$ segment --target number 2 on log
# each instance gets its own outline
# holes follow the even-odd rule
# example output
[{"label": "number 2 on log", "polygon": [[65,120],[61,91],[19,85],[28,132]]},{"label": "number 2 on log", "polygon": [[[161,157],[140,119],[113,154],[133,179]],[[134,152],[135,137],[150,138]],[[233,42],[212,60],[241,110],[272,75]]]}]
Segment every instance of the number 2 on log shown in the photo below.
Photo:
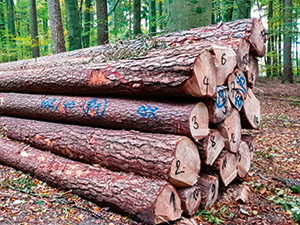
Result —
[{"label": "number 2 on log", "polygon": [[177,160],[176,163],[176,168],[175,175],[179,175],[180,174],[185,172],[183,171],[179,171],[180,166],[181,164],[180,160]]}]

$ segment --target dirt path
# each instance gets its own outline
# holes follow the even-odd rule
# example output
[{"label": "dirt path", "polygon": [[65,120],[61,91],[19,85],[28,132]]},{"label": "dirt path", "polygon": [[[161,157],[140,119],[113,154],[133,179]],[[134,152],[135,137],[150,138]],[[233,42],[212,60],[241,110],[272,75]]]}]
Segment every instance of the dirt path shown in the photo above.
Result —
[{"label": "dirt path", "polygon": [[[300,179],[300,84],[281,84],[278,80],[260,79],[255,92],[262,103],[262,128],[258,131],[251,131],[250,133],[257,135],[257,149],[249,176],[243,181],[251,190],[251,197],[245,205],[235,202],[235,191],[243,182],[237,181],[228,188],[213,208],[207,211],[200,211],[195,218],[199,224],[273,224],[296,224],[294,219],[298,215],[297,206],[299,206],[299,222],[300,220],[300,195],[294,194],[281,183],[272,179],[274,177]],[[73,195],[69,192],[64,192],[51,187],[44,183],[6,166],[0,166],[0,224],[106,224],[110,225],[125,224],[141,224],[112,212],[107,208],[101,208],[90,202]],[[286,211],[292,207],[294,214]]]}]

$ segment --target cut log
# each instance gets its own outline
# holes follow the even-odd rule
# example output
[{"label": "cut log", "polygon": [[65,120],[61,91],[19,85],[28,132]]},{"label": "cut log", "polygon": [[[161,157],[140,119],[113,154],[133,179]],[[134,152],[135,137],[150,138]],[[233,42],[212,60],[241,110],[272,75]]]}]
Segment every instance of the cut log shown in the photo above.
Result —
[{"label": "cut log", "polygon": [[245,99],[247,95],[247,85],[246,78],[243,72],[237,69],[235,72],[230,75],[228,80],[229,94],[229,98],[232,103],[239,111],[241,110]]},{"label": "cut log", "polygon": [[214,101],[210,99],[206,101],[205,102],[208,108],[209,114],[209,119],[210,123],[216,124],[220,123],[226,119],[230,114],[232,110],[232,106],[228,97],[228,88],[224,86],[218,86],[217,89],[217,94]]},{"label": "cut log", "polygon": [[196,212],[200,206],[201,202],[201,193],[199,188],[200,187],[196,185],[194,186],[189,188],[185,188],[177,190],[181,201],[181,205],[183,212],[186,216],[191,216],[195,215]]},{"label": "cut log", "polygon": [[259,68],[258,61],[254,56],[250,55],[250,60],[249,69],[246,74],[247,76],[247,82],[248,80],[247,85],[251,88],[253,88],[255,84],[257,77],[258,79],[259,72]]},{"label": "cut log", "polygon": [[97,168],[89,165],[76,162],[56,156],[50,153],[41,151],[15,142],[0,139],[0,163],[13,167],[26,173],[29,173],[53,186],[69,190],[73,193],[102,205],[106,204],[122,211],[145,222],[147,224],[157,224],[163,222],[176,220],[181,217],[180,200],[175,189],[165,181],[148,179],[139,176],[113,172],[103,168]]},{"label": "cut log", "polygon": [[225,187],[229,185],[237,176],[237,160],[235,154],[225,151],[223,151],[219,156],[215,162],[212,167],[213,170],[217,171],[218,175],[219,175],[222,182],[225,186]]},{"label": "cut log", "polygon": [[216,89],[216,69],[213,56],[211,43],[207,42],[202,42],[185,46],[165,49],[152,53],[140,58],[106,62],[108,63],[86,63],[80,62],[71,66],[63,65],[40,68],[33,68],[3,71],[0,71],[0,91],[9,92],[23,92],[47,94],[90,95],[96,96],[105,94],[111,95],[152,96],[184,96],[207,97],[214,97]]},{"label": "cut log", "polygon": [[175,225],[199,225],[194,218],[185,218],[183,216],[180,220],[175,223]]},{"label": "cut log", "polygon": [[6,115],[36,119],[40,119],[101,127],[105,128],[135,130],[158,133],[166,133],[181,134],[195,139],[196,140],[201,139],[207,136],[209,132],[208,125],[209,121],[208,116],[208,111],[204,103],[189,103],[183,104],[162,102],[146,101],[127,99],[78,97],[54,96],[36,95],[9,93],[2,93],[0,96],[0,114]]},{"label": "cut log", "polygon": [[242,128],[247,129],[259,129],[261,116],[261,109],[260,102],[255,96],[252,90],[250,89],[248,89],[248,91],[246,99],[244,101],[243,107],[241,113],[241,120]]},{"label": "cut log", "polygon": [[254,136],[246,134],[243,134],[241,139],[247,143],[250,151],[250,158],[252,161],[253,157],[256,147],[256,138]]},{"label": "cut log", "polygon": [[1,117],[0,120],[1,133],[12,139],[20,141],[29,144],[34,147],[45,150],[77,160],[93,164],[97,164],[116,171],[133,172],[139,175],[163,179],[170,181],[174,186],[181,187],[193,186],[197,181],[198,175],[200,171],[201,163],[197,147],[190,139],[181,136],[141,133],[133,131],[115,130],[108,130],[54,123],[5,117]]},{"label": "cut log", "polygon": [[224,120],[226,121],[223,122],[218,126],[220,131],[222,135],[225,139],[225,148],[230,151],[230,152],[235,153],[237,152],[240,144],[241,138],[241,121],[239,112],[235,109],[233,109],[229,117]]},{"label": "cut log", "polygon": [[251,191],[249,187],[245,185],[243,185],[237,190],[236,197],[235,201],[240,201],[238,202],[246,203],[248,201],[249,197]]},{"label": "cut log", "polygon": [[246,177],[250,169],[251,165],[251,153],[248,145],[245,141],[241,141],[241,143],[238,151],[236,155],[237,155],[237,169],[239,177],[244,178]]},{"label": "cut log", "polygon": [[197,145],[200,153],[201,159],[206,165],[213,165],[213,164],[223,149],[225,145],[224,143],[225,141],[223,137],[220,132],[216,129],[213,129],[208,136],[204,139]]},{"label": "cut log", "polygon": [[216,201],[218,197],[219,187],[219,181],[218,177],[206,174],[203,174],[201,173],[198,181],[196,185],[199,186],[201,193],[202,198],[201,201],[201,205],[205,208],[212,206]]}]

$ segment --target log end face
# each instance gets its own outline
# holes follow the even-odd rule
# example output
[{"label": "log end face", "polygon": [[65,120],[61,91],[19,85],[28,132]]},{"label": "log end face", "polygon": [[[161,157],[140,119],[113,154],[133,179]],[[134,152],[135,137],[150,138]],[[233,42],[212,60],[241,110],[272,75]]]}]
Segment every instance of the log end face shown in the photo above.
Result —
[{"label": "log end face", "polygon": [[198,175],[200,171],[201,167],[201,162],[198,150],[196,146],[191,139],[184,137],[177,143],[176,152],[176,156],[172,163],[171,168],[169,182],[173,184],[176,187],[189,187],[194,185],[197,181]]},{"label": "log end face", "polygon": [[260,125],[261,115],[261,109],[260,102],[255,96],[252,90],[248,88],[248,92],[247,97],[244,102],[243,109],[242,113],[243,113],[241,118],[242,120],[242,126],[243,128],[252,129],[259,129]]},{"label": "log end face", "polygon": [[205,104],[200,102],[194,107],[192,111],[189,119],[190,123],[190,130],[191,134],[195,141],[200,140],[206,137],[209,133],[209,117],[208,110]]},{"label": "log end face", "polygon": [[237,160],[234,154],[227,152],[222,157],[219,170],[221,179],[224,185],[227,186],[237,177]]},{"label": "log end face", "polygon": [[250,169],[251,165],[251,153],[248,145],[245,141],[241,141],[241,142],[238,153],[237,154],[237,169],[239,177],[244,178],[246,177]]},{"label": "log end face", "polygon": [[200,188],[196,185],[193,186],[193,187],[181,189],[178,190],[178,193],[180,197],[184,214],[188,216],[192,216],[195,215],[196,212],[200,206],[201,202],[201,193]]},{"label": "log end face", "polygon": [[211,52],[207,50],[206,50],[200,54],[197,58],[194,63],[194,68],[193,68],[195,76],[197,80],[200,92],[202,95],[202,97],[208,97],[212,98],[215,96],[216,90],[216,76],[217,72],[214,60],[214,58]]},{"label": "log end face", "polygon": [[158,224],[163,223],[170,221],[174,221],[178,219],[180,219],[182,213],[181,206],[181,202],[177,192],[171,185],[166,185],[162,190],[158,197],[157,198],[155,205],[155,210],[154,208],[155,215],[154,224]]},{"label": "log end face", "polygon": [[207,155],[205,163],[208,165],[213,165],[213,164],[225,146],[225,141],[223,137],[219,131],[217,130],[212,130],[211,134],[209,136],[209,140],[207,148]]},{"label": "log end face", "polygon": [[201,191],[202,198],[201,205],[205,207],[206,208],[212,206],[216,201],[218,197],[219,189],[219,181],[218,177],[206,174],[204,174],[200,176],[198,183],[198,185]]},{"label": "log end face", "polygon": [[265,43],[267,42],[268,38],[268,32],[266,28],[264,28],[262,21],[259,19],[255,18],[254,20],[253,18],[253,26],[251,34],[249,40],[252,46],[251,46],[253,49],[253,53],[258,56],[263,57],[266,53],[266,47]]}]

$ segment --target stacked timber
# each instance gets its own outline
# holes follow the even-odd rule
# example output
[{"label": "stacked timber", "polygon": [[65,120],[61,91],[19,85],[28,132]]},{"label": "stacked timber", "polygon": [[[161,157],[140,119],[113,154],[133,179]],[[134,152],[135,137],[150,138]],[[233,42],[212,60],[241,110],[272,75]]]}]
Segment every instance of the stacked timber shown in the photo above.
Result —
[{"label": "stacked timber", "polygon": [[[252,92],[258,73],[258,62],[256,57],[264,55],[267,33],[259,19],[249,19],[198,28],[187,31],[159,36],[145,42],[134,40],[125,45],[120,44],[100,46],[29,60],[0,64],[0,133],[4,138],[0,139],[0,162],[33,175],[40,179],[60,188],[67,189],[98,204],[110,206],[148,224],[156,224],[180,219],[182,215],[193,216],[199,208],[212,206],[218,198],[220,185],[226,187],[238,177],[245,178],[249,172],[254,150],[254,138],[248,135],[242,135],[242,129],[258,129],[260,122],[260,103]],[[111,57],[125,51],[133,52],[154,43],[154,47],[142,55],[125,59]]]}]

